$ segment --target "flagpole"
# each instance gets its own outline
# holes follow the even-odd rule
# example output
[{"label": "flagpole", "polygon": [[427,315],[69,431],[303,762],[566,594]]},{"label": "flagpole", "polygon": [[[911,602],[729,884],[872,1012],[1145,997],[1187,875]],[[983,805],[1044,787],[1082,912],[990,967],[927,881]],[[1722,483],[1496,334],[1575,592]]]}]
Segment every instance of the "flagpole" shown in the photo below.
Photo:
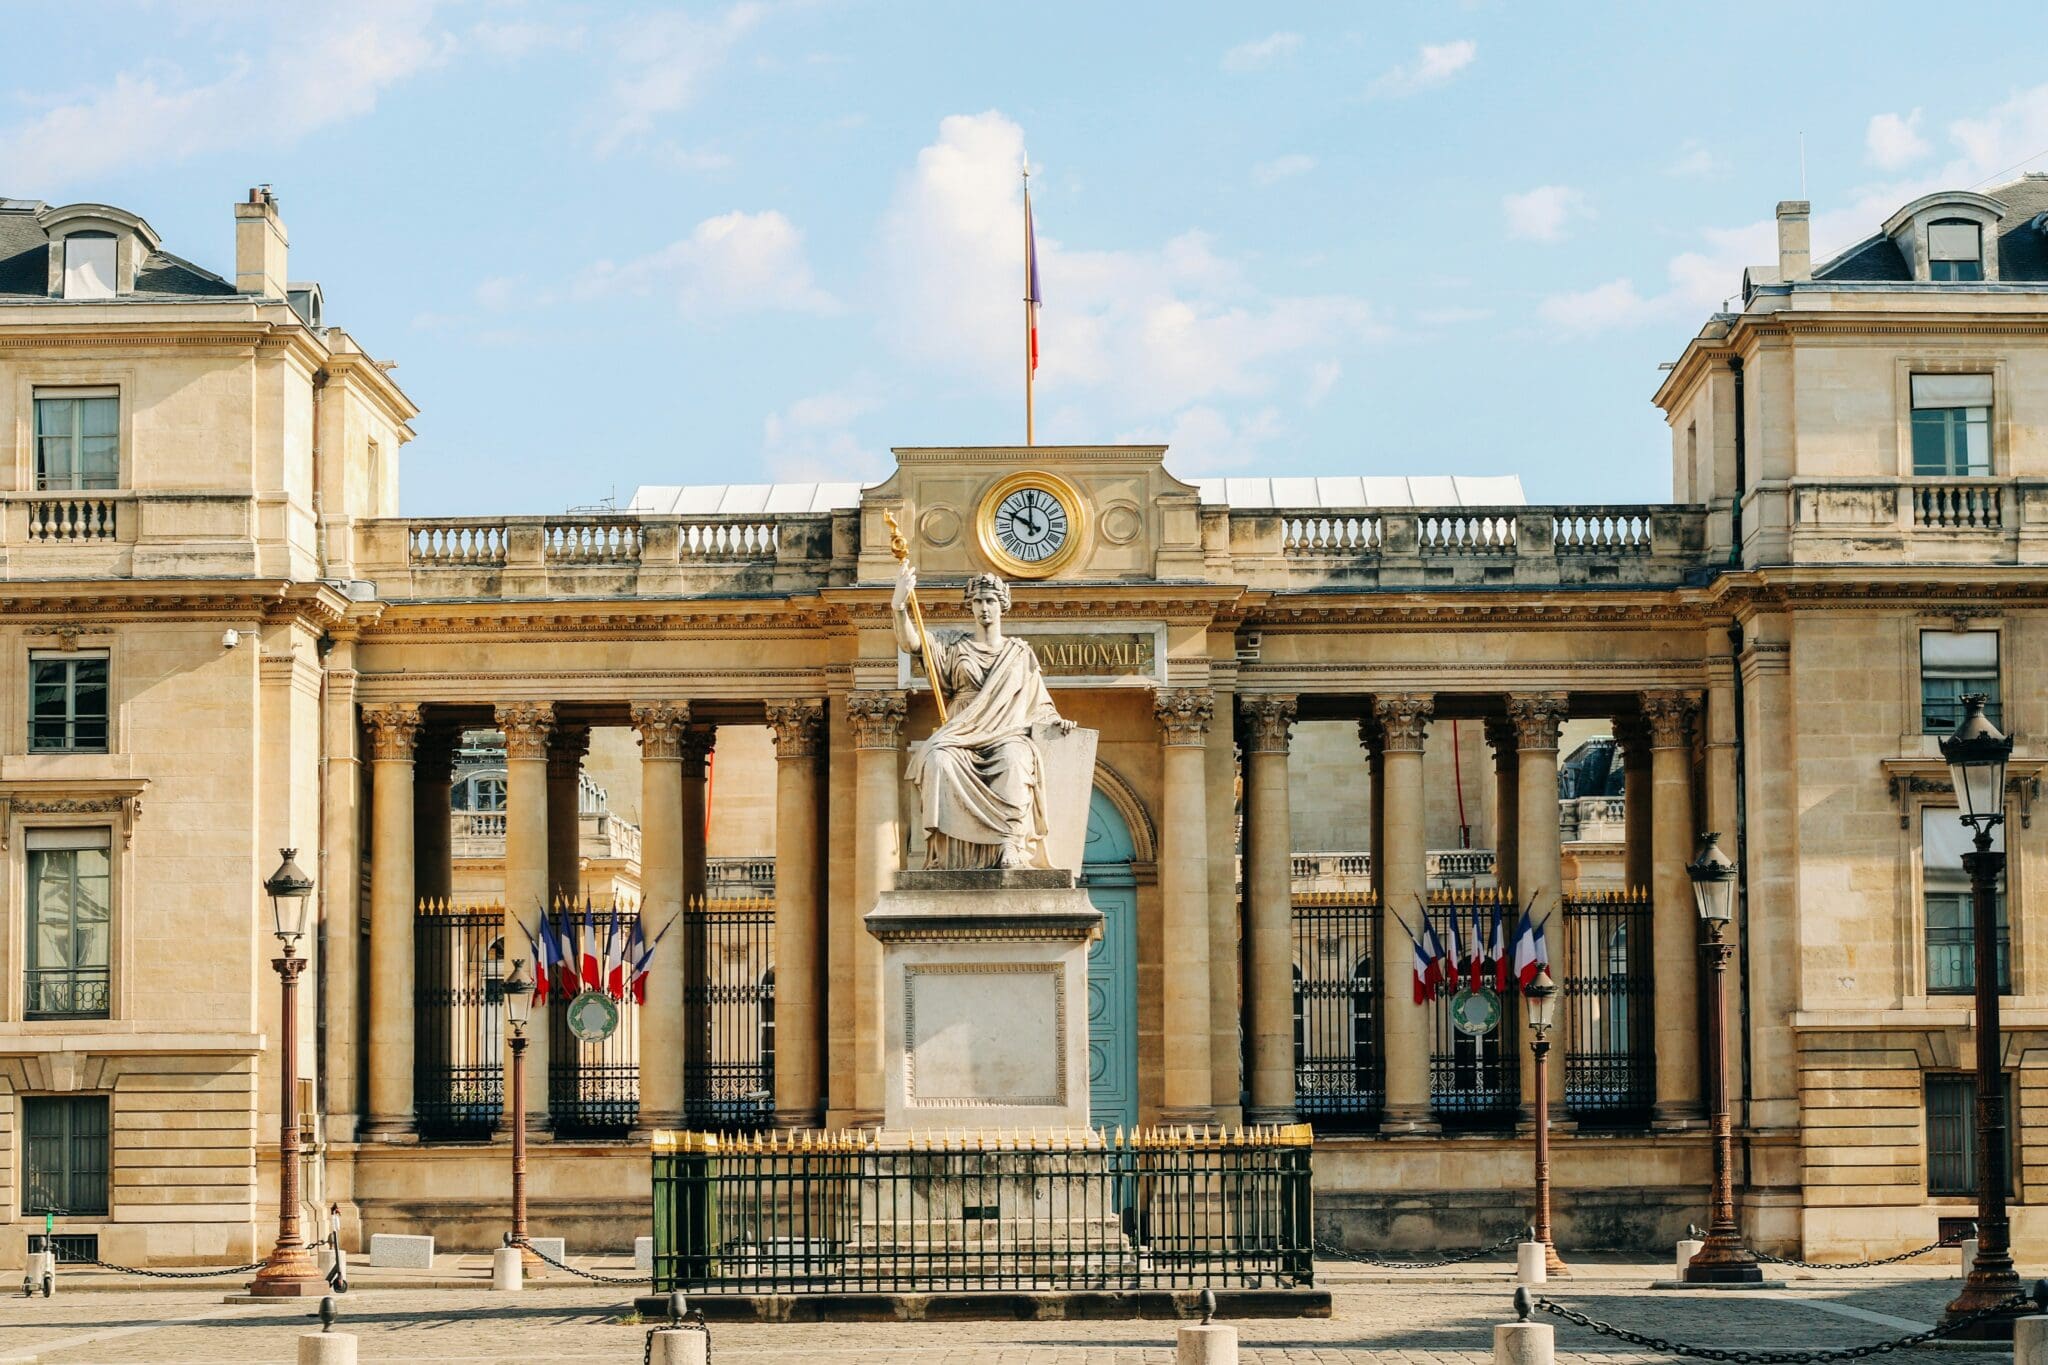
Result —
[{"label": "flagpole", "polygon": [[1028,182],[1030,173],[1027,158],[1023,166],[1024,198],[1025,277],[1026,293],[1024,304],[1024,343],[1026,406],[1026,447],[1035,445],[1034,368],[1031,347],[1032,318],[1031,313],[1031,220]]}]

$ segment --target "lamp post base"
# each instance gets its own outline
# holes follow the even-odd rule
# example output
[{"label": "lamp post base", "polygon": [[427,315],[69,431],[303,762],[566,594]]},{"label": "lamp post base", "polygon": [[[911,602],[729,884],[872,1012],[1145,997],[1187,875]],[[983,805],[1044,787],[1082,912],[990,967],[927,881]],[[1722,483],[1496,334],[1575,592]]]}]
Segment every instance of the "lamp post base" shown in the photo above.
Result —
[{"label": "lamp post base", "polygon": [[536,1278],[545,1276],[550,1268],[529,1243],[523,1239],[516,1239],[508,1243],[519,1251],[523,1275],[528,1278]]},{"label": "lamp post base", "polygon": [[1698,1284],[1738,1284],[1759,1283],[1764,1279],[1762,1267],[1751,1252],[1732,1239],[1723,1240],[1710,1234],[1707,1244],[1686,1265],[1682,1277],[1684,1282]]},{"label": "lamp post base", "polygon": [[257,1298],[284,1298],[317,1297],[330,1292],[325,1278],[309,1251],[302,1247],[276,1249],[248,1285],[247,1294]]},{"label": "lamp post base", "polygon": [[2015,1319],[2040,1311],[2029,1301],[2011,1302],[2023,1292],[2018,1275],[2009,1269],[2001,1273],[1981,1274],[1973,1270],[1962,1291],[1947,1307],[1942,1319],[1944,1325],[1987,1309],[1999,1309],[1954,1332],[1951,1338],[1967,1340],[2013,1340]]}]

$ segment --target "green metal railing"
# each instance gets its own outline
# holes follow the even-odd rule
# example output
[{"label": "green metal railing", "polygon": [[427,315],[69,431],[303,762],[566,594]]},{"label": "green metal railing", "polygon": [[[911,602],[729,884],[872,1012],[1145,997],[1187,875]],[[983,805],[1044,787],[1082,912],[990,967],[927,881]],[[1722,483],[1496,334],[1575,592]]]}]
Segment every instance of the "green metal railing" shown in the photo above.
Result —
[{"label": "green metal railing", "polygon": [[653,1161],[655,1292],[890,1292],[1308,1286],[1312,1284],[1311,1139],[1307,1125],[1228,1130],[1180,1128],[1126,1132],[929,1134],[884,1146],[874,1131],[756,1135],[656,1134]]}]

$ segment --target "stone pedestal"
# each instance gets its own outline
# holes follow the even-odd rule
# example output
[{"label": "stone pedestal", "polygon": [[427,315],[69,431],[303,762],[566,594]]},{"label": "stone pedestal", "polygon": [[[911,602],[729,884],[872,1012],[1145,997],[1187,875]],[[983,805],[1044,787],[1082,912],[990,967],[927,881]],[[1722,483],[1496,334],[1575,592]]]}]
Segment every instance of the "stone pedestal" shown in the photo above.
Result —
[{"label": "stone pedestal", "polygon": [[1090,1124],[1087,1048],[1087,946],[1101,931],[1102,917],[1068,869],[902,871],[864,920],[882,947],[884,983],[884,1131],[892,1134],[941,1130],[1084,1129]]}]

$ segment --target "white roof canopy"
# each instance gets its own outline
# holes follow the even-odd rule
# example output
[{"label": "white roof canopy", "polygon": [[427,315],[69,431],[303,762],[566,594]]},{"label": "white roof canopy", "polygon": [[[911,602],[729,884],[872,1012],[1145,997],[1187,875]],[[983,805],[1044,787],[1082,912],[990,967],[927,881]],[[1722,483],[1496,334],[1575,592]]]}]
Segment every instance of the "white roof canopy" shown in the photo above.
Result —
[{"label": "white roof canopy", "polygon": [[[1203,503],[1246,508],[1471,507],[1523,506],[1527,502],[1518,476],[1442,476],[1386,476],[1210,478],[1196,481]],[[717,485],[653,485],[636,488],[626,511],[663,514],[745,514],[818,512],[857,507],[864,484],[856,482]]]}]

